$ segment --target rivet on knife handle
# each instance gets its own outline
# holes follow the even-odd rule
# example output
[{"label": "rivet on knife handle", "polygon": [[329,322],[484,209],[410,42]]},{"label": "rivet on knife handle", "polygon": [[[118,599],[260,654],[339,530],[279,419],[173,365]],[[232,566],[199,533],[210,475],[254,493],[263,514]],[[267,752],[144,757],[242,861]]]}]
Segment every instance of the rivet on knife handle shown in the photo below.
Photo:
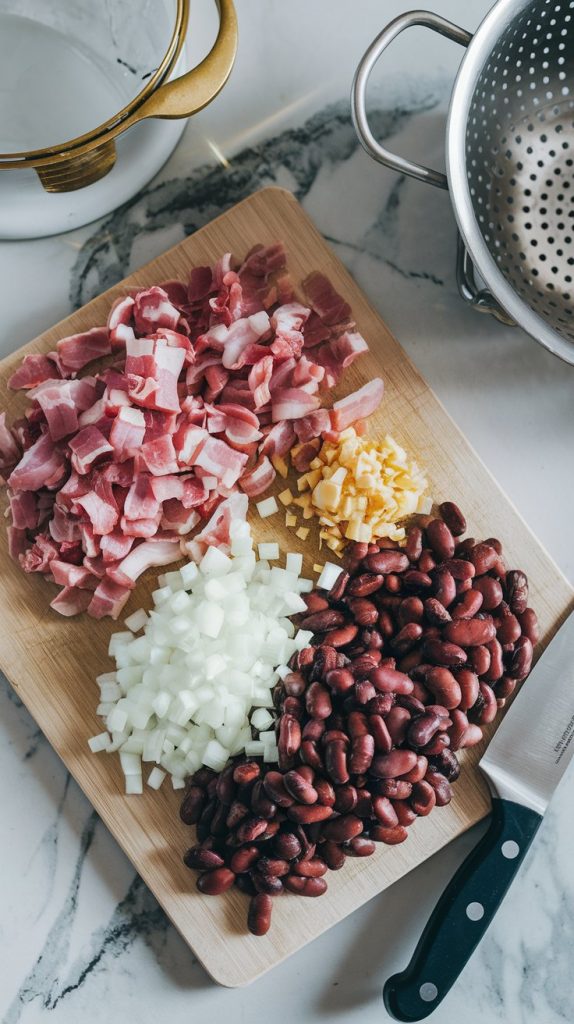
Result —
[{"label": "rivet on knife handle", "polygon": [[492,816],[488,831],[458,870],[441,896],[426,926],[409,965],[404,971],[389,978],[384,987],[385,1005],[390,1014],[398,1020],[412,1022],[424,1019],[434,1011],[455,982],[496,913],[543,819],[537,812],[512,801],[494,798]]}]

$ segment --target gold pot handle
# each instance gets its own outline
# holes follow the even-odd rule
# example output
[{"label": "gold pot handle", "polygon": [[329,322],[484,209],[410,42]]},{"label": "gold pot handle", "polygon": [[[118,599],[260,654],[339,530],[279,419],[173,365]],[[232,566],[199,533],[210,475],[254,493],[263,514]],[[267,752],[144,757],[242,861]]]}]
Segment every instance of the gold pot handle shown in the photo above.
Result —
[{"label": "gold pot handle", "polygon": [[189,117],[202,109],[214,99],[226,83],[233,66],[237,49],[238,35],[237,19],[233,0],[216,0],[220,15],[220,23],[217,37],[210,52],[198,66],[175,80],[167,82],[154,92],[131,117],[132,123],[147,118],[174,118]]}]

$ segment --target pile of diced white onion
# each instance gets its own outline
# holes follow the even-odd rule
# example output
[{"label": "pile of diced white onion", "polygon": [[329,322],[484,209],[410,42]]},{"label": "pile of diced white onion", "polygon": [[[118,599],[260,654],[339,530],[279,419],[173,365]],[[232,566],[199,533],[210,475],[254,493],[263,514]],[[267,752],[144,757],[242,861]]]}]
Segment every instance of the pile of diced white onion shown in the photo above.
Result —
[{"label": "pile of diced white onion", "polygon": [[[117,670],[98,677],[101,699],[97,712],[105,719],[106,731],[89,740],[91,751],[119,752],[128,793],[142,793],[144,765],[150,766],[147,784],[158,789],[169,772],[174,789],[183,787],[185,777],[203,765],[219,772],[230,757],[244,752],[271,762],[278,760],[271,689],[289,672],[287,664],[293,653],[307,646],[313,634],[303,630],[296,631],[288,616],[307,609],[301,595],[312,590],[312,581],[301,577],[302,555],[289,552],[284,568],[269,565],[280,556],[277,543],[259,544],[257,561],[249,526],[244,520],[232,521],[230,556],[215,547],[209,547],[198,567],[194,562],[159,577],[160,588],[153,595],[154,608],[148,613],[141,609],[125,620],[129,631],[113,634],[108,653],[115,659]],[[253,740],[252,729],[259,735]]]}]

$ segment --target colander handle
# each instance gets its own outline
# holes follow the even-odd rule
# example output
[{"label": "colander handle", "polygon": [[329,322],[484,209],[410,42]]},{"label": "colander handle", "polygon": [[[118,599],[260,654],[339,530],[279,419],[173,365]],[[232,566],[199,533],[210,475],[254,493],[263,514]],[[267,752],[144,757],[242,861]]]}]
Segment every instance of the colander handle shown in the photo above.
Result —
[{"label": "colander handle", "polygon": [[374,66],[383,52],[394,39],[407,28],[418,26],[426,27],[464,46],[469,45],[473,35],[431,11],[417,10],[402,14],[387,25],[366,51],[358,66],[353,83],[351,97],[351,108],[354,125],[360,142],[369,155],[379,162],[395,170],[424,182],[444,189],[448,188],[447,178],[444,174],[391,152],[376,140],[370,128],[366,110],[366,94],[368,81]]},{"label": "colander handle", "polygon": [[459,233],[457,243],[457,262],[456,269],[458,290],[462,298],[477,311],[490,314],[501,323],[507,326],[516,326],[516,322],[511,318],[487,289],[478,287],[476,280],[474,264]]}]

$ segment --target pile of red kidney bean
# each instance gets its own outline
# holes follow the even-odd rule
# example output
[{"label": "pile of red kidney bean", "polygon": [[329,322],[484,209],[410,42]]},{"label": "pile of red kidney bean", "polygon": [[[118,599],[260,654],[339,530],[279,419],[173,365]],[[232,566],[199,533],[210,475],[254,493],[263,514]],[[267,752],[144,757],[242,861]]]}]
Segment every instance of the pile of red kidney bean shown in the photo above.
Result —
[{"label": "pile of red kidney bean", "polygon": [[407,838],[407,828],[418,818],[451,801],[451,785],[460,773],[456,751],[479,743],[483,730],[530,670],[538,629],[536,614],[528,605],[528,583],[523,571],[507,570],[499,540],[460,539],[467,526],[458,506],[446,501],[440,507],[441,518],[421,517],[409,528],[404,548],[390,542],[351,545],[347,566],[329,592],[315,590],[307,596],[308,613],[295,617],[299,626],[314,633],[312,645],[298,653],[285,680],[275,688],[279,766],[237,757],[218,775],[203,767],[190,780],[180,809],[183,822],[197,825],[197,842],[183,857],[187,866],[203,871],[196,884],[202,893],[220,894],[235,884],[251,896],[247,927],[256,935],[266,934],[271,921],[272,897],[286,891],[313,897],[327,891],[326,871],[341,869],[347,857],[371,856],[377,843],[398,844]]}]

